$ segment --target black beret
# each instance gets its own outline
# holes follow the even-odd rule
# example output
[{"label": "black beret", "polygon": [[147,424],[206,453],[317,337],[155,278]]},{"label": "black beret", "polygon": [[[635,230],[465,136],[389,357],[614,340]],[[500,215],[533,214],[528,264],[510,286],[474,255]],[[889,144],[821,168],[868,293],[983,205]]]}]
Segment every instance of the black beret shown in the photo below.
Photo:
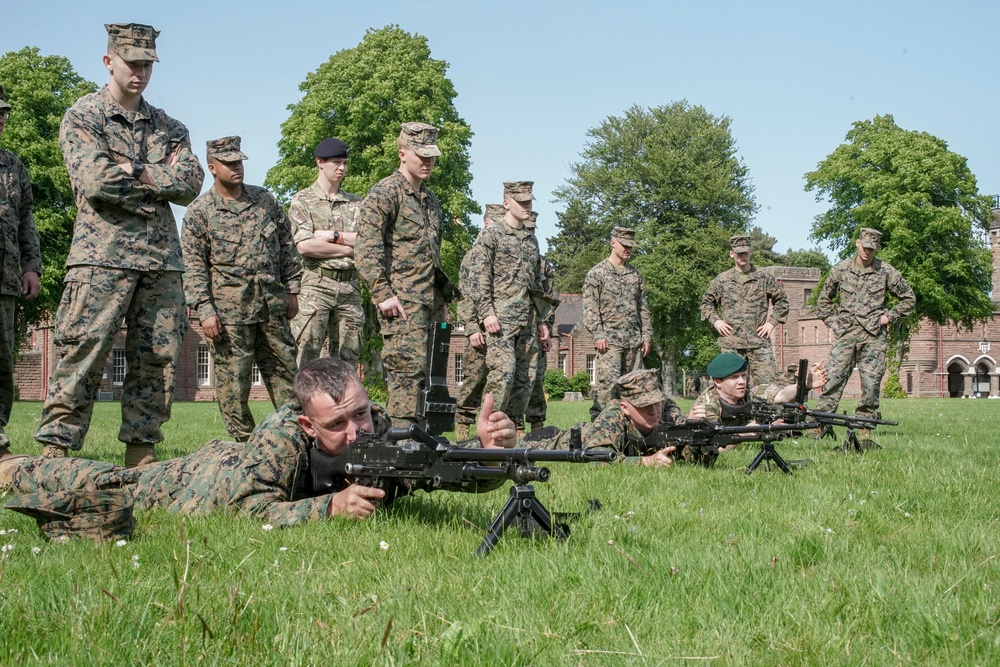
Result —
[{"label": "black beret", "polygon": [[349,149],[346,143],[339,139],[335,138],[327,138],[320,142],[315,148],[314,155],[318,158],[324,159],[337,158],[347,158],[349,155]]}]

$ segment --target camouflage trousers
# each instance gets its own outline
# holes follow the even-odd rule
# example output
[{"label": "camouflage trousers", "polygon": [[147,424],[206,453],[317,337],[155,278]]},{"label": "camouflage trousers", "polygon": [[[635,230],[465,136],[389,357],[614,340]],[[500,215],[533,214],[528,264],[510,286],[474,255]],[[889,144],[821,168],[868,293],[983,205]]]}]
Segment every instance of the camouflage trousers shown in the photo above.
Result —
[{"label": "camouflage trousers", "polygon": [[529,382],[531,386],[531,390],[525,413],[525,421],[532,424],[545,422],[547,415],[547,404],[545,393],[544,378],[548,360],[547,353],[542,350],[540,342],[535,344],[533,351],[529,371]]},{"label": "camouflage trousers", "polygon": [[723,344],[720,339],[720,350],[724,353],[735,353],[745,358],[748,363],[748,372],[747,387],[781,381],[783,375],[777,365],[770,339],[764,340],[764,346],[757,348],[732,348]]},{"label": "camouflage trousers", "polygon": [[857,415],[873,416],[878,412],[879,406],[880,386],[887,367],[887,336],[884,328],[876,335],[872,335],[858,325],[854,325],[837,338],[832,345],[826,363],[826,368],[829,378],[819,399],[816,411],[835,412],[853,370],[857,366],[861,383],[861,395],[855,410]]},{"label": "camouflage trousers", "polygon": [[382,363],[386,374],[388,395],[386,411],[395,426],[402,426],[417,421],[418,401],[421,383],[425,379],[427,347],[430,324],[447,320],[447,310],[443,302],[433,307],[402,302],[408,319],[394,318],[388,319],[378,314],[383,336]]},{"label": "camouflage trousers", "polygon": [[13,296],[1,295],[0,300],[0,449],[9,445],[9,440],[5,433],[5,428],[9,420],[15,393],[13,374],[14,370],[14,355],[15,321],[17,297]]},{"label": "camouflage trousers", "polygon": [[287,320],[283,318],[276,321],[248,324],[224,323],[221,340],[212,344],[217,401],[227,430],[231,437],[242,442],[247,440],[255,428],[255,421],[248,402],[252,381],[252,372],[255,362],[274,408],[279,407],[294,400],[293,383],[297,369],[295,363],[295,346]]},{"label": "camouflage trousers", "polygon": [[290,324],[298,347],[297,366],[301,368],[322,355],[324,343],[329,339],[329,354],[356,366],[360,356],[362,336],[365,316],[361,301],[360,289],[357,282],[340,281],[325,277],[311,271],[305,271],[302,277],[301,292],[299,296],[299,312]]},{"label": "camouflage trousers", "polygon": [[456,411],[456,423],[470,425],[475,423],[477,412],[481,406],[487,377],[486,353],[485,348],[476,349],[468,343],[462,355],[462,370],[463,380],[458,392]]},{"label": "camouflage trousers", "polygon": [[531,391],[529,370],[532,356],[532,349],[536,346],[537,328],[532,324],[521,326],[503,324],[500,334],[487,334],[487,344],[486,361],[488,369],[486,392],[494,395],[495,409],[504,412],[521,427]]},{"label": "camouflage trousers", "polygon": [[141,271],[94,266],[75,266],[67,271],[64,290],[56,316],[54,341],[59,350],[59,358],[49,380],[48,392],[35,438],[39,443],[77,450],[81,449],[90,424],[94,402],[101,384],[107,358],[124,321],[126,328],[125,353],[126,369],[121,398],[122,422],[118,437],[125,444],[154,444],[164,440],[160,426],[169,419],[174,391],[177,358],[186,326],[186,316],[180,271]]},{"label": "camouflage trousers", "polygon": [[611,394],[615,382],[621,375],[644,368],[640,346],[630,347],[618,347],[610,346],[607,350],[598,354],[595,360],[595,385],[591,388],[593,400],[590,410],[591,420],[594,420],[611,401]]}]

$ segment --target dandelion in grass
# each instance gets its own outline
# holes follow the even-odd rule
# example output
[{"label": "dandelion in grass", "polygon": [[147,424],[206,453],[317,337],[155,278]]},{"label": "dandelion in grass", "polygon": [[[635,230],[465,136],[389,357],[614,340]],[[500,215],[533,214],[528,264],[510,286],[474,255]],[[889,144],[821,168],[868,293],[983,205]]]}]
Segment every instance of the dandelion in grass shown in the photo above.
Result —
[{"label": "dandelion in grass", "polygon": [[390,545],[385,541],[380,541],[379,545],[380,549],[384,550],[388,550]]},{"label": "dandelion in grass", "polygon": [[41,548],[37,546],[33,547],[32,548],[32,554],[37,555],[41,554]]},{"label": "dandelion in grass", "polygon": [[266,532],[272,531],[274,527],[272,524],[265,524],[262,526],[262,530]]}]

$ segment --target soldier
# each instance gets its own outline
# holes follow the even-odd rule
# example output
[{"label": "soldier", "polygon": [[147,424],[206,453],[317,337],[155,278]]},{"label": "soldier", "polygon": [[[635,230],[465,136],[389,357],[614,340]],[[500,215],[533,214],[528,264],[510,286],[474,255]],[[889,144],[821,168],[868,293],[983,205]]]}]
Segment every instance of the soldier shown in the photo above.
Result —
[{"label": "soldier", "polygon": [[[456,439],[461,441],[468,437],[469,428],[475,421],[476,414],[481,404],[487,376],[486,355],[486,339],[478,317],[478,307],[475,301],[476,290],[471,280],[469,273],[474,254],[470,249],[463,258],[460,268],[460,281],[459,288],[463,298],[458,305],[458,319],[463,325],[468,340],[462,355],[463,380],[458,392],[456,411]],[[487,204],[484,216],[484,227],[502,218],[504,213],[503,204]]]},{"label": "soldier", "polygon": [[[531,391],[524,419],[531,425],[531,433],[543,428],[547,415],[547,403],[545,393],[545,374],[548,364],[548,355],[555,337],[555,321],[556,309],[561,301],[555,286],[555,276],[553,267],[544,256],[540,256],[540,290],[549,297],[548,305],[549,313],[545,323],[550,333],[549,339],[543,343],[538,341],[533,349],[529,371],[529,379]],[[525,225],[534,234],[537,226],[537,212],[532,211],[530,221]]]},{"label": "soldier", "polygon": [[349,162],[348,144],[334,137],[319,142],[314,151],[318,174],[316,181],[309,187],[293,196],[288,214],[296,247],[303,260],[302,290],[299,299],[300,311],[291,324],[298,346],[297,365],[301,368],[321,355],[324,344],[329,336],[329,354],[356,365],[359,360],[365,315],[361,302],[360,285],[354,263],[354,248],[361,197],[339,189]]},{"label": "soldier", "polygon": [[592,390],[593,402],[590,410],[591,418],[595,420],[607,402],[615,379],[628,372],[643,367],[643,358],[649,353],[651,342],[651,325],[643,279],[636,269],[627,264],[635,243],[635,231],[629,228],[615,227],[610,240],[611,250],[609,257],[592,268],[586,276],[583,289],[583,325],[593,338],[598,355],[595,362],[595,385]]},{"label": "soldier", "polygon": [[531,181],[504,182],[504,218],[481,231],[473,251],[474,257],[470,271],[475,284],[478,315],[486,334],[488,373],[486,391],[494,395],[499,409],[509,415],[518,425],[519,432],[523,434],[523,420],[530,393],[529,370],[532,349],[537,341],[544,343],[549,340],[549,331],[542,318],[548,314],[540,311],[533,297],[539,293],[539,251],[536,237],[524,225],[530,218],[533,198]]},{"label": "soldier", "polygon": [[54,341],[61,353],[49,381],[49,389],[35,438],[43,447],[43,456],[58,457],[82,447],[89,425],[105,362],[124,320],[127,330],[125,349],[126,370],[121,399],[122,423],[118,438],[126,444],[126,466],[155,461],[154,446],[163,439],[161,424],[169,419],[175,381],[176,361],[186,323],[182,279],[183,265],[177,227],[169,204],[186,206],[198,196],[205,173],[192,151],[187,128],[147,102],[142,96],[158,58],[154,42],[159,33],[149,25],[108,23],[108,49],[102,60],[111,75],[107,87],[83,97],[66,112],[60,130],[60,145],[74,192],[77,212],[62,299],[56,316]]},{"label": "soldier", "polygon": [[[878,416],[880,385],[887,366],[887,329],[890,324],[909,315],[915,306],[914,292],[899,271],[876,257],[881,241],[882,232],[869,228],[862,228],[856,241],[857,255],[841,262],[832,268],[820,291],[815,312],[833,332],[835,339],[828,356],[826,364],[830,379],[819,399],[817,411],[835,412],[852,370],[857,367],[860,376],[862,393],[854,413],[860,416],[873,417]],[[898,300],[893,309],[888,309],[889,294]]]},{"label": "soldier", "polygon": [[[384,490],[349,483],[345,478],[334,493],[313,491],[309,450],[316,448],[333,456],[341,454],[357,437],[359,429],[380,434],[390,425],[382,412],[371,405],[354,368],[340,359],[322,358],[302,369],[295,381],[296,400],[268,415],[245,444],[213,440],[192,454],[129,471],[107,463],[76,457],[57,461],[40,457],[12,456],[0,461],[0,492],[12,490],[20,494],[69,490],[88,492],[125,487],[129,491],[138,510],[160,507],[185,514],[233,510],[264,518],[270,525],[283,526],[334,516],[362,518],[372,515]],[[503,414],[492,411],[492,398],[486,397],[476,430],[477,439],[468,446],[491,448],[515,446],[514,424]],[[484,491],[494,487],[487,483],[474,486],[475,491]],[[496,487],[507,480],[495,480]],[[466,490],[444,486],[449,490]]]},{"label": "soldier", "polygon": [[720,336],[718,342],[722,352],[732,352],[747,359],[752,383],[765,384],[778,381],[781,376],[773,353],[770,336],[775,326],[786,321],[789,308],[787,296],[779,281],[771,275],[754,267],[750,260],[752,252],[750,238],[743,234],[731,236],[729,256],[734,260],[735,266],[717,276],[709,285],[702,299],[701,308],[702,319],[709,321]]},{"label": "soldier", "polygon": [[382,363],[388,377],[387,411],[394,424],[403,425],[417,420],[417,406],[421,382],[424,378],[428,327],[447,318],[447,303],[455,298],[455,289],[441,266],[442,216],[439,200],[425,185],[441,152],[436,144],[438,129],[425,123],[403,123],[397,142],[399,168],[370,189],[362,204],[357,233],[356,263],[377,307],[383,340]]},{"label": "soldier", "polygon": [[204,335],[211,340],[215,370],[216,397],[227,431],[236,441],[246,441],[256,426],[248,401],[255,362],[275,408],[294,400],[292,385],[296,373],[294,340],[288,322],[297,313],[301,271],[285,211],[265,188],[243,184],[245,154],[241,151],[239,135],[207,142],[207,162],[215,184],[186,210],[182,235],[186,271],[184,280],[187,303],[200,320]]},{"label": "soldier", "polygon": [[[10,444],[4,430],[9,420],[14,396],[14,366],[15,317],[18,295],[30,300],[37,298],[40,287],[41,261],[38,235],[32,215],[33,194],[27,171],[19,159],[8,151],[0,149],[0,231],[6,240],[0,262],[2,273],[0,277],[0,459],[8,453]],[[0,136],[12,111],[4,90],[0,85]]]},{"label": "soldier", "polygon": [[[610,396],[614,399],[608,402],[598,417],[591,422],[575,425],[580,429],[582,445],[586,448],[609,447],[632,457],[638,452],[649,449],[648,439],[660,423],[684,423],[686,418],[678,406],[663,394],[658,371],[651,369],[639,369],[615,379]],[[569,449],[571,430],[566,430],[553,437],[535,440],[529,436],[527,445],[547,449]],[[669,446],[637,459],[641,465],[653,467],[665,467],[672,464],[671,453],[677,448]]]}]

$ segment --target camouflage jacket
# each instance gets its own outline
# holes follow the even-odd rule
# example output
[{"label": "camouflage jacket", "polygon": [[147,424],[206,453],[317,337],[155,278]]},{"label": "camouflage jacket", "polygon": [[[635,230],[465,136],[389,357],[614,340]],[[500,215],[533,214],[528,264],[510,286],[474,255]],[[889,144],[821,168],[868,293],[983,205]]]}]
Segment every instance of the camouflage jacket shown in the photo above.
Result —
[{"label": "camouflage jacket", "polygon": [[[314,232],[318,230],[335,230],[341,232],[356,232],[361,199],[359,196],[341,191],[331,198],[316,181],[308,188],[294,194],[288,212],[288,217],[292,226],[292,237],[295,244],[314,237]],[[353,257],[343,257],[319,259],[302,256],[302,264],[304,269],[311,271],[321,268],[343,271],[354,268],[355,264]]]},{"label": "camouflage jacket", "polygon": [[[715,387],[711,386],[700,394],[693,405],[704,405],[706,412],[706,419],[711,422],[722,423],[726,425],[744,425],[748,423],[748,418],[744,415],[732,419],[723,417],[723,411],[722,400]],[[736,405],[743,405],[753,400],[772,402],[783,386],[775,383],[754,386]]]},{"label": "camouflage jacket", "polygon": [[628,265],[620,267],[605,259],[590,270],[585,279],[582,296],[583,306],[583,325],[596,342],[605,338],[613,348],[633,348],[652,341],[650,318],[643,278],[636,269]]},{"label": "camouflage jacket", "polygon": [[[84,96],[65,113],[60,130],[60,145],[73,189],[78,211],[66,266],[93,265],[145,271],[184,271],[176,224],[169,203],[185,206],[198,197],[205,173],[192,151],[189,135],[185,126],[143,100],[133,119],[114,99],[106,86],[100,91]],[[144,185],[117,165],[126,161],[142,161],[154,185]],[[177,157],[174,165],[165,164],[172,153]]]},{"label": "camouflage jacket", "polygon": [[287,304],[286,293],[298,294],[300,287],[301,268],[284,211],[271,194],[263,188],[245,185],[241,199],[225,200],[213,186],[186,210],[182,235],[185,265],[184,285],[187,303],[202,321],[216,315],[225,323],[252,323],[285,318]]},{"label": "camouflage jacket", "polygon": [[781,284],[774,276],[751,265],[750,269],[745,275],[735,268],[725,271],[712,280],[703,296],[701,304],[701,317],[712,325],[720,319],[733,326],[733,334],[720,338],[720,344],[731,349],[754,349],[766,346],[768,340],[757,335],[756,330],[769,321],[773,326],[787,321],[789,306],[787,296]]},{"label": "camouflage jacket", "polygon": [[459,278],[459,289],[463,297],[457,307],[458,322],[464,326],[466,337],[482,331],[481,323],[478,317],[477,291],[470,274],[474,253],[470,250],[465,254],[460,265]]},{"label": "camouflage jacket", "polygon": [[398,169],[370,189],[362,203],[358,224],[355,251],[356,265],[376,304],[395,296],[402,302],[432,307],[451,298],[452,286],[442,268],[440,254],[443,231],[441,207],[437,197],[423,184],[416,192]]},{"label": "camouflage jacket", "polygon": [[[632,424],[617,402],[612,402],[601,411],[594,421],[577,424],[581,431],[581,439],[584,448],[610,448],[629,455],[633,454],[635,449],[645,449],[646,438]],[[560,432],[557,436],[534,442],[525,442],[523,446],[548,449],[569,449],[570,437],[570,429]],[[668,398],[664,404],[660,423],[684,423],[685,415],[676,404]]]},{"label": "camouflage jacket", "polygon": [[[875,258],[867,268],[858,263],[856,256],[842,261],[832,268],[819,294],[815,312],[831,329],[838,338],[856,322],[870,334],[877,335],[883,330],[879,318],[885,313],[891,323],[910,314],[915,307],[915,294],[899,271],[887,263]],[[887,311],[888,298],[890,294],[898,299],[894,307]],[[839,294],[839,302],[835,305],[834,300]]]},{"label": "camouflage jacket", "polygon": [[3,236],[3,244],[0,248],[2,267],[0,279],[0,294],[7,296],[20,296],[23,272],[34,272],[41,275],[42,269],[39,240],[32,214],[33,195],[28,174],[20,160],[8,151],[0,150],[0,230]]},{"label": "camouflage jacket", "polygon": [[551,299],[550,310],[545,322],[554,337],[554,332],[556,309],[560,303],[559,293],[555,284],[555,272],[553,267],[546,257],[540,256],[540,276],[539,285],[541,290]]},{"label": "camouflage jacket", "polygon": [[471,253],[473,257],[470,269],[470,279],[475,290],[479,321],[484,321],[487,317],[496,316],[503,326],[527,326],[535,324],[538,311],[531,296],[539,291],[539,249],[536,237],[526,229],[514,229],[503,219],[485,227],[479,235]]}]

